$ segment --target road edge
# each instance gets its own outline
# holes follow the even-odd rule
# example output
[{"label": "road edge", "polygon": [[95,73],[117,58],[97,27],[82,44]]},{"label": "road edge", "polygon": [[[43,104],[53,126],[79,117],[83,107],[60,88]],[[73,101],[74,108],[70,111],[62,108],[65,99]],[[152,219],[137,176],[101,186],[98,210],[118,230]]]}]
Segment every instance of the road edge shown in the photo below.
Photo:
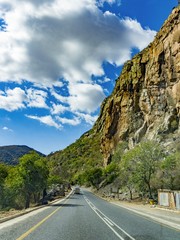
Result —
[{"label": "road edge", "polygon": [[18,213],[11,216],[0,219],[0,224],[16,218],[27,214],[45,207],[50,206],[59,201],[62,201],[66,199],[72,194],[73,190],[71,190],[68,194],[68,195],[62,198],[59,198],[45,205],[38,206],[28,210],[24,212]]}]

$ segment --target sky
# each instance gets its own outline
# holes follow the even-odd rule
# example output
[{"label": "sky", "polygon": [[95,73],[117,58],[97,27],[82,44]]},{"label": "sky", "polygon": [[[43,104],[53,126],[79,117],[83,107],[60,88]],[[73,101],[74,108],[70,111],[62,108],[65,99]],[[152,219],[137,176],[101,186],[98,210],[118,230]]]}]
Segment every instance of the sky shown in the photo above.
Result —
[{"label": "sky", "polygon": [[13,145],[26,145],[46,154],[63,149],[75,141],[85,132],[91,129],[99,114],[102,101],[111,94],[124,63],[152,42],[157,32],[177,4],[178,0],[67,0],[0,0],[0,146]]}]

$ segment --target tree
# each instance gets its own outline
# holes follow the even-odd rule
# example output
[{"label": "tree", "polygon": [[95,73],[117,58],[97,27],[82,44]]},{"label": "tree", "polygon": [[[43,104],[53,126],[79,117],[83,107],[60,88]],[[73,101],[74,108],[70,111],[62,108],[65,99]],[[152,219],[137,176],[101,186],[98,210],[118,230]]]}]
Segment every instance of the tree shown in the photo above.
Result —
[{"label": "tree", "polygon": [[128,147],[128,143],[126,142],[120,142],[116,147],[116,148],[112,157],[112,162],[117,162],[117,163],[121,161],[122,156],[123,156],[125,151]]},{"label": "tree", "polygon": [[35,152],[30,152],[22,157],[20,160],[19,167],[19,175],[22,177],[23,181],[23,188],[26,198],[25,208],[28,208],[30,203],[30,199],[32,194],[37,194],[41,192],[47,187],[48,171],[47,165],[45,159]]},{"label": "tree", "polygon": [[163,158],[164,156],[163,150],[159,144],[153,141],[147,141],[141,143],[134,148],[135,149],[130,150],[124,155],[122,159],[123,159],[121,166],[121,171],[123,170],[125,175],[127,173],[126,178],[127,186],[129,185],[130,189],[131,188],[135,186],[140,188],[139,189],[145,191],[143,190],[147,189],[150,198],[152,197],[152,193],[151,182],[152,178],[156,171],[159,163]]},{"label": "tree", "polygon": [[132,192],[134,188],[135,190],[138,184],[138,180],[137,176],[138,176],[136,167],[135,150],[133,149],[134,150],[130,150],[124,154],[120,163],[120,179],[121,185],[125,187],[129,190],[130,198],[132,201]]},{"label": "tree", "polygon": [[4,205],[3,204],[4,194],[4,184],[5,180],[8,175],[8,168],[5,164],[1,164],[0,162],[0,206]]},{"label": "tree", "polygon": [[47,186],[48,172],[49,174],[47,164],[45,159],[35,152],[30,152],[22,157],[19,161],[19,165],[13,168],[8,176],[6,181],[6,185],[9,190],[10,193],[13,193],[14,198],[18,199],[18,196],[21,196],[24,201],[25,208],[29,208],[31,197],[33,196],[36,202],[39,198],[41,193],[45,192]]},{"label": "tree", "polygon": [[171,154],[167,156],[164,160],[161,165],[161,176],[163,184],[162,188],[169,188],[173,190],[178,190],[180,185],[180,152],[177,151],[177,152]]},{"label": "tree", "polygon": [[95,168],[93,169],[92,169],[86,172],[87,173],[86,177],[86,181],[88,182],[93,186],[97,188],[98,188],[100,183],[102,180],[102,178],[103,172],[101,168]]}]

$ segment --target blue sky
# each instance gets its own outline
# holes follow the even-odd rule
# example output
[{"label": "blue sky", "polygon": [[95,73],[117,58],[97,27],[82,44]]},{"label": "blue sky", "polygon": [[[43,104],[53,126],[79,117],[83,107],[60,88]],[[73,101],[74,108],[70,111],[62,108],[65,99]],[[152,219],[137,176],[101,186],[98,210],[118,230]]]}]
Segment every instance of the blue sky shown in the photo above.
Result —
[{"label": "blue sky", "polygon": [[0,97],[0,145],[27,145],[46,154],[62,149],[76,140],[85,132],[91,128],[98,116],[101,103],[112,91],[116,79],[120,73],[123,63],[145,47],[153,40],[155,35],[171,12],[173,7],[177,5],[178,0],[69,0],[0,0]]}]

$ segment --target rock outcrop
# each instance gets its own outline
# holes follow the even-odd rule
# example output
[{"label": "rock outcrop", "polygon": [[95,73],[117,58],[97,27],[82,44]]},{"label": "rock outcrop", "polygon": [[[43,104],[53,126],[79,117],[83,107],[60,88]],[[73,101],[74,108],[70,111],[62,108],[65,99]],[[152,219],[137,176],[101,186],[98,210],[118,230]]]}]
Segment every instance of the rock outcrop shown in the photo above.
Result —
[{"label": "rock outcrop", "polygon": [[130,149],[139,142],[144,139],[155,139],[163,143],[167,150],[171,148],[180,141],[180,55],[180,5],[173,11],[160,30],[151,44],[141,52],[135,56],[132,60],[125,63],[121,74],[116,83],[113,93],[103,102],[100,116],[95,124],[95,128],[102,133],[101,144],[101,150],[104,156],[104,165],[106,166],[110,161],[114,150],[119,142],[123,141],[127,141]]}]

